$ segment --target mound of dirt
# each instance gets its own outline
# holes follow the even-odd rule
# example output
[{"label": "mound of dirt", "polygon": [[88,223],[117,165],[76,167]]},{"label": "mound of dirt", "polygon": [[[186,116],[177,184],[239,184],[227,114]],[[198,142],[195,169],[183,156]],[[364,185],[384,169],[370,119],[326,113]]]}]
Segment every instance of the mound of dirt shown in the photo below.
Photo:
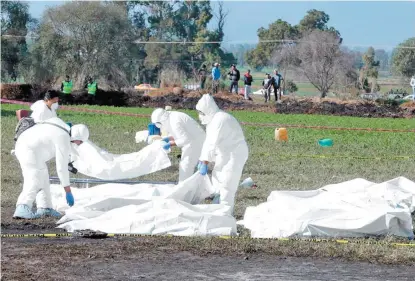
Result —
[{"label": "mound of dirt", "polygon": [[406,107],[402,107],[395,105],[380,105],[374,102],[364,101],[350,101],[352,102],[339,101],[331,99],[288,99],[276,104],[276,113],[297,114],[315,114],[330,115],[347,116],[370,117],[385,117],[400,118],[415,115],[415,108]]},{"label": "mound of dirt", "polygon": [[[251,111],[290,114],[316,114],[346,116],[371,117],[412,118],[415,114],[415,102],[407,102],[400,105],[394,101],[381,101],[377,102],[369,101],[344,101],[328,98],[324,99],[316,98],[295,98],[283,95],[281,103],[258,104],[250,100],[245,100],[242,95],[231,94],[227,92],[220,92],[214,95],[214,98],[220,108],[228,110],[247,110]],[[164,107],[168,105],[175,109],[194,109],[198,101],[203,94],[207,93],[207,91],[192,91],[180,88],[169,87],[155,90],[148,93],[133,91],[108,91],[98,90],[93,104],[113,106],[150,107]],[[30,85],[26,84],[20,85],[2,84],[2,98],[32,102],[42,98],[47,89],[36,85]],[[88,104],[88,93],[84,90],[72,92],[73,99],[69,104]],[[65,100],[62,100],[61,104],[65,104]],[[174,91],[179,94],[173,94]]]}]

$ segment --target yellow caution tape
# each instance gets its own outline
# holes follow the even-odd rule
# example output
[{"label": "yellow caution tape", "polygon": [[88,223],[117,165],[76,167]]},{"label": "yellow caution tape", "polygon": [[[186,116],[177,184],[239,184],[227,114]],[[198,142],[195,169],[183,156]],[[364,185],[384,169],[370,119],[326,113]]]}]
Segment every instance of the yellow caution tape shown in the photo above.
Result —
[{"label": "yellow caution tape", "polygon": [[[210,237],[208,238],[228,239],[236,239],[241,240],[241,239],[264,240],[270,240],[290,242],[291,241],[307,242],[320,243],[327,243],[350,244],[348,243],[357,244],[369,244],[405,247],[415,247],[415,242],[409,243],[392,242],[378,241],[357,240],[337,239],[313,238],[255,238],[245,237],[223,236],[219,236],[215,237]],[[82,235],[75,235],[71,233],[49,233],[45,234],[1,234],[1,238],[53,238],[74,237],[78,236],[82,237]],[[167,235],[155,235],[135,234],[125,233],[127,234],[107,233],[106,237],[122,238],[123,237],[150,237],[155,238],[159,237],[178,238],[183,238],[185,237],[190,238],[187,236],[177,236],[169,234]]]},{"label": "yellow caution tape", "polygon": [[[292,158],[319,158],[324,159],[328,158],[337,159],[355,159],[376,160],[391,159],[402,160],[406,160],[415,159],[415,156],[378,156],[372,157],[366,156],[348,155],[350,156],[342,155],[318,155],[296,154],[287,154],[267,153],[257,153],[261,156],[274,156],[277,158],[289,159]],[[258,154],[256,153],[252,153],[253,155]]]}]

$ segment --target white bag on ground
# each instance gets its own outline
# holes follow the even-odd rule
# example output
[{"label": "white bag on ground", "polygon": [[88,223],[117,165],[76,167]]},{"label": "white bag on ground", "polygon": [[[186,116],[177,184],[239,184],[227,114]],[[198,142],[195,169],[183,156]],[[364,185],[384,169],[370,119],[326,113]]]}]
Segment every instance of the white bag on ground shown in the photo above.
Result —
[{"label": "white bag on ground", "polygon": [[149,134],[148,130],[142,130],[144,131],[140,131],[136,132],[135,140],[137,144],[138,143],[145,142],[147,139]]},{"label": "white bag on ground", "polygon": [[337,184],[328,185],[317,190],[303,191],[275,191],[270,194],[266,202],[254,207],[248,207],[245,212],[244,219],[238,222],[250,230],[253,238],[277,238],[295,236],[350,237],[363,237],[369,235],[395,235],[405,237],[413,237],[413,232],[411,212],[415,211],[415,183],[403,177],[400,177],[389,181],[378,184],[362,179],[356,179]]},{"label": "white bag on ground", "polygon": [[80,173],[92,177],[104,180],[114,180],[134,178],[161,170],[171,166],[171,162],[166,151],[160,148],[161,146],[159,142],[155,142],[151,145],[145,147],[139,151],[134,153],[117,155],[109,153],[103,150],[90,141],[87,141],[77,147],[72,146],[72,152],[71,156],[74,166],[78,171]]},{"label": "white bag on ground", "polygon": [[229,207],[220,205],[207,204],[193,205],[202,203],[207,196],[211,195],[212,186],[208,177],[195,173],[193,176],[177,185],[143,184],[132,185],[118,184],[105,184],[86,189],[71,188],[75,199],[75,205],[70,208],[66,205],[64,193],[61,188],[56,187],[52,188],[52,197],[55,209],[67,213],[58,221],[59,227],[71,232],[76,230],[87,229],[97,230],[112,233],[166,234],[181,235],[200,235],[204,236],[211,235],[230,235],[236,233],[236,221],[229,213]]}]

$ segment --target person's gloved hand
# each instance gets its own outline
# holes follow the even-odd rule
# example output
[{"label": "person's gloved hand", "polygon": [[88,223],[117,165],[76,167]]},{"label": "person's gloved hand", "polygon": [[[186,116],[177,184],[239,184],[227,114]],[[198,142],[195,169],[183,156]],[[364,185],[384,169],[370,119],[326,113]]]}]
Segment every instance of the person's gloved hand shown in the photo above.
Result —
[{"label": "person's gloved hand", "polygon": [[197,169],[200,170],[200,168],[202,164],[202,162],[200,161],[198,161]]},{"label": "person's gloved hand", "polygon": [[73,161],[69,163],[68,164],[68,169],[71,173],[76,174],[77,174],[77,170],[78,171],[73,165]]},{"label": "person's gloved hand", "polygon": [[167,142],[167,143],[163,145],[163,149],[168,150],[169,150],[171,146],[169,142]]},{"label": "person's gloved hand", "polygon": [[199,168],[199,173],[202,175],[206,175],[208,170],[208,165],[204,163],[201,162]]},{"label": "person's gloved hand", "polygon": [[71,208],[74,204],[74,198],[71,192],[71,191],[67,192],[66,193],[66,199],[67,203]]},{"label": "person's gloved hand", "polygon": [[170,142],[170,138],[168,137],[166,137],[162,139],[164,141],[168,143]]}]

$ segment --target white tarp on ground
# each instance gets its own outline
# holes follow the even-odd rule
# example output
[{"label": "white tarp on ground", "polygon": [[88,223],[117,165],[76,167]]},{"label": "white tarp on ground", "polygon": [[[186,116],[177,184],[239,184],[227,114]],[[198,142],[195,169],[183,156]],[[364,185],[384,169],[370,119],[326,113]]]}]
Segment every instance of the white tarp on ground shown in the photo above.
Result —
[{"label": "white tarp on ground", "polygon": [[56,186],[51,187],[54,207],[61,212],[65,211],[65,215],[59,222],[59,228],[63,228],[70,232],[77,230],[88,229],[110,233],[162,234],[184,235],[188,236],[197,235],[203,236],[216,235],[230,235],[236,233],[236,220],[229,214],[229,207],[211,204],[201,204],[206,197],[210,196],[213,192],[210,179],[197,173],[179,185],[144,184],[131,185],[121,184],[105,184],[86,189],[72,188],[76,204],[70,208],[66,204],[64,190]]},{"label": "white tarp on ground", "polygon": [[405,237],[413,237],[413,233],[411,213],[415,211],[415,183],[403,177],[399,177],[389,181],[377,184],[363,179],[356,179],[338,184],[328,185],[320,189],[307,191],[275,191],[270,194],[266,202],[254,207],[247,207],[243,221],[237,222],[251,230],[252,237],[259,238],[278,238],[294,236],[355,237],[361,237],[371,235],[395,235]]},{"label": "white tarp on ground", "polygon": [[73,145],[73,151],[71,155],[74,167],[78,170],[79,173],[92,177],[104,180],[115,180],[135,178],[140,176],[149,174],[166,168],[171,166],[171,162],[166,151],[161,148],[160,142],[155,142],[134,153],[117,155],[118,154],[111,154],[100,148],[90,141],[87,141],[77,147]]}]

